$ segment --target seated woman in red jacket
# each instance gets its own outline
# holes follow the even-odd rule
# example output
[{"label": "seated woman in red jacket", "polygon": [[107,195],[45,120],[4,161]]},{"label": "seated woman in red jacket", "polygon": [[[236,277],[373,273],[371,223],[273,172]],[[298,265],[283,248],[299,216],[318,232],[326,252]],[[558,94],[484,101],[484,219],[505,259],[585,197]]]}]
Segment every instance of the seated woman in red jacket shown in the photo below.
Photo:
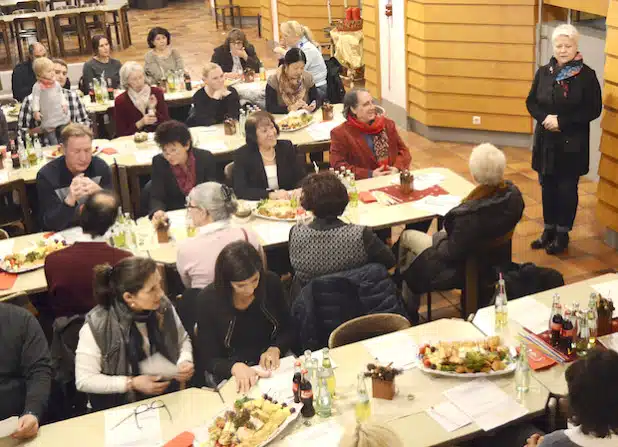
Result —
[{"label": "seated woman in red jacket", "polygon": [[344,100],[344,114],[346,121],[331,131],[330,162],[331,166],[338,170],[342,166],[352,171],[358,179],[395,174],[401,170],[408,169],[411,159],[409,151],[399,135],[394,122],[382,115],[377,114],[375,105],[371,95],[366,89],[355,89],[345,94]]},{"label": "seated woman in red jacket", "polygon": [[123,65],[120,71],[121,87],[127,90],[115,99],[115,113],[116,137],[132,135],[139,131],[148,132],[154,132],[159,124],[169,120],[168,106],[165,102],[163,91],[157,87],[151,87],[145,81],[144,68],[136,62],[130,61]]}]

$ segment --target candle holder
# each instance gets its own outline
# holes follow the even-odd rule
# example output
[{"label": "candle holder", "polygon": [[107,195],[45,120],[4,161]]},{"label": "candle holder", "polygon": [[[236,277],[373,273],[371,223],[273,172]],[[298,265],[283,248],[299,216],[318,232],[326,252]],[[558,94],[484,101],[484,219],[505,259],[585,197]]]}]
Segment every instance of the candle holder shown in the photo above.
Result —
[{"label": "candle holder", "polygon": [[322,117],[323,121],[330,121],[334,119],[334,109],[333,105],[328,102],[324,102],[322,106]]},{"label": "candle holder", "polygon": [[246,68],[244,72],[244,78],[245,82],[250,83],[254,82],[255,78],[255,70],[254,70],[251,68]]},{"label": "candle holder", "polygon": [[376,365],[371,363],[367,365],[367,372],[364,373],[366,377],[371,377],[372,381],[372,394],[374,398],[389,400],[392,400],[396,394],[395,379],[396,376],[402,374],[402,371],[391,367],[391,364],[384,366]]},{"label": "candle holder", "polygon": [[413,188],[413,183],[414,177],[411,172],[407,170],[400,171],[400,190],[403,195],[408,195],[412,192]]},{"label": "candle holder", "polygon": [[613,301],[604,298],[599,295],[599,299],[597,303],[598,322],[597,325],[598,336],[603,336],[612,333],[612,319],[614,310],[614,306]]},{"label": "candle holder", "polygon": [[237,121],[231,118],[227,118],[224,122],[224,131],[225,135],[235,135],[237,131]]}]

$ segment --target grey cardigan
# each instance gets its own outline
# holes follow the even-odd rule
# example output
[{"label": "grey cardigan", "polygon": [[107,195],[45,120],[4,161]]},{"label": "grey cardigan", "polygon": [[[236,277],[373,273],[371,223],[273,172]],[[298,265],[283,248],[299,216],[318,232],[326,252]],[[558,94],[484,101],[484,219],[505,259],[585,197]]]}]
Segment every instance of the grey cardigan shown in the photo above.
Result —
[{"label": "grey cardigan", "polygon": [[147,82],[152,85],[156,85],[162,79],[171,71],[184,70],[184,62],[179,52],[174,49],[172,49],[169,56],[164,58],[157,56],[153,50],[148,51],[145,56],[145,63],[144,70],[147,78]]}]

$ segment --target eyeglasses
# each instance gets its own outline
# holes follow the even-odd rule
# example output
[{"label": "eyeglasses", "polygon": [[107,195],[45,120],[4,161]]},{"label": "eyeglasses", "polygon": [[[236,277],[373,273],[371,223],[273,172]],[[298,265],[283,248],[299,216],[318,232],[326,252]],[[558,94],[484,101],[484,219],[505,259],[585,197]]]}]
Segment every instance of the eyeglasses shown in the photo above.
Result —
[{"label": "eyeglasses", "polygon": [[116,428],[126,421],[134,417],[137,428],[141,430],[142,428],[139,423],[139,419],[138,416],[147,412],[151,410],[157,410],[163,408],[167,413],[171,422],[173,419],[169,410],[165,403],[161,400],[156,400],[146,404],[142,404],[138,406],[127,416],[116,424],[112,429],[112,430]]}]

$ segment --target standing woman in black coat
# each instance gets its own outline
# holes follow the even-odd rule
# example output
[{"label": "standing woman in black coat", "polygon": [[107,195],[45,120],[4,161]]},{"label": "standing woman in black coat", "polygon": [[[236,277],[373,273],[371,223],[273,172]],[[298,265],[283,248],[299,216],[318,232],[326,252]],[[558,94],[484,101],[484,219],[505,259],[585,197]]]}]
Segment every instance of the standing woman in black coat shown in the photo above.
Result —
[{"label": "standing woman in black coat", "polygon": [[537,122],[535,130],[532,160],[532,168],[538,172],[542,191],[543,214],[545,227],[541,236],[530,245],[534,249],[545,249],[548,254],[559,254],[567,249],[569,238],[568,233],[572,228],[578,204],[578,187],[579,177],[589,172],[589,148],[590,122],[599,117],[602,109],[601,89],[594,70],[584,64],[582,55],[578,51],[579,32],[571,25],[561,25],[554,30],[552,37],[554,54],[549,63],[538,70],[526,102],[529,113]]}]

